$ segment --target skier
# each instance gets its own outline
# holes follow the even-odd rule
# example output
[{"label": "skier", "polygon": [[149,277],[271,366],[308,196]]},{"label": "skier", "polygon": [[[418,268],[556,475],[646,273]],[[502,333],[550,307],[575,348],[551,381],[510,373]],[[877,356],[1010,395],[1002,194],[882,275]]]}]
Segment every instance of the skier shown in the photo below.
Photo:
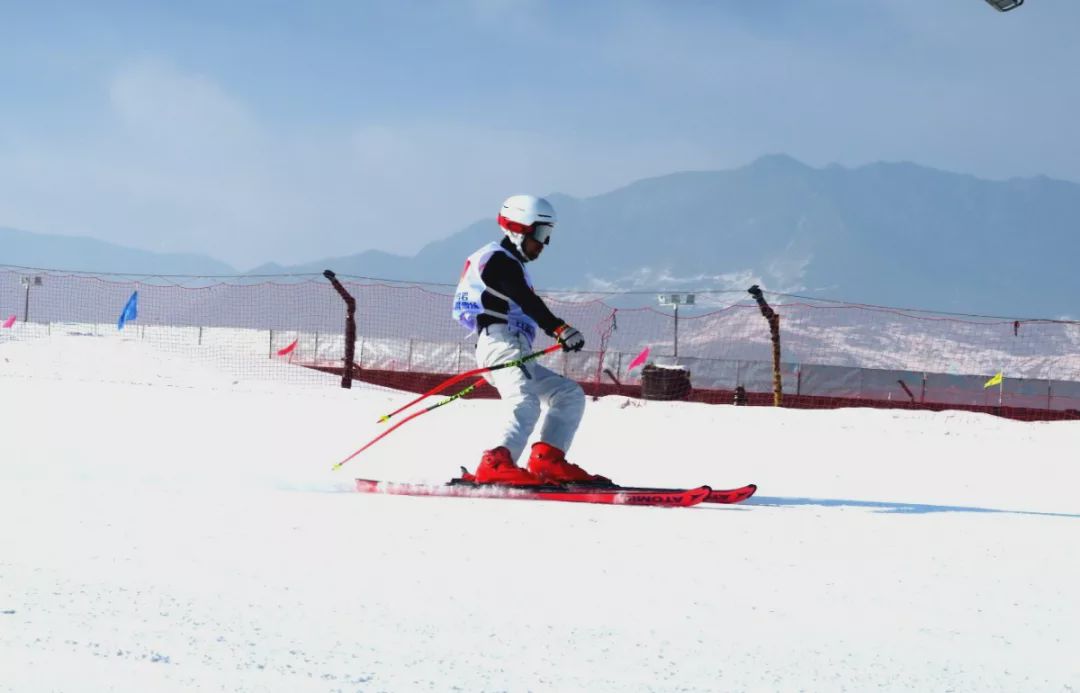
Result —
[{"label": "skier", "polygon": [[[530,354],[538,327],[561,344],[564,351],[577,352],[586,344],[580,332],[553,314],[534,290],[525,264],[538,259],[549,242],[557,220],[554,208],[547,200],[531,195],[513,195],[503,203],[497,220],[505,237],[487,244],[468,257],[457,287],[452,315],[461,325],[478,334],[476,357],[479,367],[490,367]],[[475,475],[475,482],[517,485],[566,484],[612,485],[611,479],[590,473],[565,458],[584,412],[585,398],[581,385],[534,362],[490,372],[484,376],[498,391],[507,408],[497,446],[484,451]],[[541,414],[541,401],[548,406],[539,441],[532,446],[526,469],[516,465]]]}]

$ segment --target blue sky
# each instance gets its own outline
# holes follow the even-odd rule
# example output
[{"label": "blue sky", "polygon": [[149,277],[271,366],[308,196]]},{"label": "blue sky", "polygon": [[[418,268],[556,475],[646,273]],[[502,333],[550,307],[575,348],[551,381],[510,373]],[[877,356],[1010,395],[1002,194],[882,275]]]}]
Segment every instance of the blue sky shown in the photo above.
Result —
[{"label": "blue sky", "polygon": [[0,2],[0,226],[96,238],[155,251],[206,253],[245,270],[265,261],[292,263],[377,249],[406,254],[494,212],[503,198],[519,191],[590,196],[644,178],[684,170],[733,168],[768,153],[786,153],[814,166],[903,160],[992,179],[1042,174],[1080,182],[1080,94],[1078,88],[1080,4],[1074,0],[1034,0],[1004,15],[979,0],[807,0],[542,2],[535,0],[128,2]]}]

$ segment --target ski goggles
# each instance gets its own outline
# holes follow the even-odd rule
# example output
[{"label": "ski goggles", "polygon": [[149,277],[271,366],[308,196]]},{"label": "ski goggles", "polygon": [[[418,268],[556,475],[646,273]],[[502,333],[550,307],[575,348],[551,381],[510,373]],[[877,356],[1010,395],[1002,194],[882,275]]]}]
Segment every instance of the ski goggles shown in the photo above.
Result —
[{"label": "ski goggles", "polygon": [[537,222],[533,224],[532,230],[530,235],[537,241],[546,246],[550,243],[551,233],[555,225],[542,222]]}]

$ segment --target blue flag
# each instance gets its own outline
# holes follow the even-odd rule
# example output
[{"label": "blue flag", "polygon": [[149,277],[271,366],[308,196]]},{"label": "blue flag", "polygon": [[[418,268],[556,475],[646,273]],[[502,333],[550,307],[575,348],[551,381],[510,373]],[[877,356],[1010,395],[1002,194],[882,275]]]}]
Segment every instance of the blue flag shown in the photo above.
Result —
[{"label": "blue flag", "polygon": [[128,300],[118,320],[118,329],[122,330],[128,321],[134,321],[137,317],[137,309],[138,291],[135,291]]}]

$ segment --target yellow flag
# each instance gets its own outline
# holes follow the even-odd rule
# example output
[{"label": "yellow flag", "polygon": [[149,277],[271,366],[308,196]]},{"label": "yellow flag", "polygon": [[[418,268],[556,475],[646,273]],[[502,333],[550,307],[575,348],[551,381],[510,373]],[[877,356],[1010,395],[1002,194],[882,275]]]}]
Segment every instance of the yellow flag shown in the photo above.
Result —
[{"label": "yellow flag", "polygon": [[991,387],[995,385],[1001,384],[1003,379],[1003,373],[1004,372],[1000,371],[988,380],[986,382],[983,389]]}]

